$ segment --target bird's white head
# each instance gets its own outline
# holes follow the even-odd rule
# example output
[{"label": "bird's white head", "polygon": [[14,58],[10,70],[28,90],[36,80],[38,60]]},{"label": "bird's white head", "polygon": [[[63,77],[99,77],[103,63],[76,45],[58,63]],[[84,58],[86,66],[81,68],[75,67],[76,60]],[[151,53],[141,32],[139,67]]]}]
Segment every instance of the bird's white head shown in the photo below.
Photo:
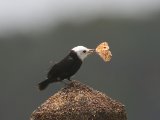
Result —
[{"label": "bird's white head", "polygon": [[76,47],[75,47],[72,49],[77,55],[81,60],[84,60],[87,56],[95,51],[94,49],[89,49],[83,46],[78,46]]}]

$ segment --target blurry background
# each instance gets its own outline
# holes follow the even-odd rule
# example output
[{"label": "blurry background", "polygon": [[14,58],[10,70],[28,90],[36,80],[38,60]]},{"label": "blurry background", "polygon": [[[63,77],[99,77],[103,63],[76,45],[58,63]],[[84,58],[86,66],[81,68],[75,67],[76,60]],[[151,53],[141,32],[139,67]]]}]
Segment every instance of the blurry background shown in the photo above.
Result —
[{"label": "blurry background", "polygon": [[79,1],[69,0],[58,1],[54,0],[16,0],[14,1],[0,1],[0,120],[28,120],[33,111],[50,96],[63,87],[65,85],[61,83],[51,84],[45,91],[39,92],[36,87],[38,83],[44,79],[49,68],[57,61],[61,60],[68,52],[73,47],[79,45],[83,45],[93,49],[101,42],[106,41],[109,43],[113,56],[111,62],[105,63],[98,55],[93,55],[87,58],[78,73],[73,78],[82,82],[96,89],[105,93],[111,97],[125,104],[129,120],[159,120],[160,104],[160,46],[160,0],[109,0],[105,1],[89,0],[87,1],[83,0]]}]

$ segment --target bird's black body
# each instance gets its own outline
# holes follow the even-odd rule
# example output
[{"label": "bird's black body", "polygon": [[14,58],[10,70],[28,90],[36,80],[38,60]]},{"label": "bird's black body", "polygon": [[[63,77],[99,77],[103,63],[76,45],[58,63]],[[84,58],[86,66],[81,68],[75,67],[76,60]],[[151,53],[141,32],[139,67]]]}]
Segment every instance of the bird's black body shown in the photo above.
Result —
[{"label": "bird's black body", "polygon": [[61,61],[60,62],[55,64],[50,70],[47,75],[47,79],[46,80],[41,82],[40,84],[39,82],[39,89],[41,90],[45,89],[48,85],[49,83],[61,81],[65,79],[71,80],[70,79],[70,77],[76,73],[79,69],[82,63],[82,61],[72,49],[69,54]]}]

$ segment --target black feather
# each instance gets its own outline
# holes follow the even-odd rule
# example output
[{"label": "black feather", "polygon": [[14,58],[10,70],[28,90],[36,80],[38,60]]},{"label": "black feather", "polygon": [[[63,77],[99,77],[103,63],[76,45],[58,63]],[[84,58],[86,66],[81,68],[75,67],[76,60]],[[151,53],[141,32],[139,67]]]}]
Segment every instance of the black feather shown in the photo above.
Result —
[{"label": "black feather", "polygon": [[51,82],[47,79],[48,80],[45,80],[39,83],[38,86],[39,90],[44,90],[50,83]]},{"label": "black feather", "polygon": [[63,60],[58,63],[55,64],[50,70],[47,75],[47,77],[48,79],[40,83],[39,84],[39,89],[41,90],[45,89],[48,85],[49,84],[53,82],[56,82],[61,81],[65,79],[67,79],[74,75],[79,69],[82,63],[82,61],[77,55],[74,51],[71,51]]}]

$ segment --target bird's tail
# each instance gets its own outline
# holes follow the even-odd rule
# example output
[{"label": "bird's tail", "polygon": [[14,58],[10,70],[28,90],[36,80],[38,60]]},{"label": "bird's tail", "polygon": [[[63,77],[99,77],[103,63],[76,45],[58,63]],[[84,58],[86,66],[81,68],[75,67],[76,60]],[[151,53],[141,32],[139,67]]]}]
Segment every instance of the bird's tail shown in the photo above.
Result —
[{"label": "bird's tail", "polygon": [[43,90],[51,83],[50,80],[47,79],[43,81],[38,84],[38,86],[39,90]]}]

